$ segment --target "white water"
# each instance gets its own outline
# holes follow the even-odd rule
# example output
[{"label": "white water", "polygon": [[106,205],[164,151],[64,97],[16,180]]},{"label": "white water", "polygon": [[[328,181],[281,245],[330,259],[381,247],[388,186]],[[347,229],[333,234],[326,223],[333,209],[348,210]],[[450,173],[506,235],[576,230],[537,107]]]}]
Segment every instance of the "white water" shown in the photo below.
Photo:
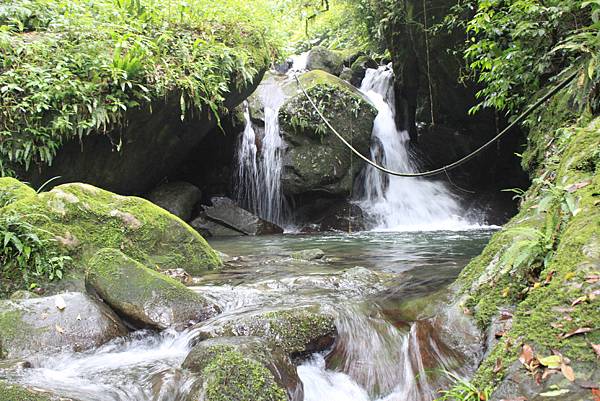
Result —
[{"label": "white water", "polygon": [[285,202],[281,189],[282,153],[285,145],[280,135],[278,115],[284,100],[284,96],[276,79],[262,82],[259,88],[259,97],[264,109],[264,128],[259,129],[257,134],[252,123],[249,109],[246,103],[245,108],[245,128],[240,137],[237,152],[237,163],[238,167],[236,191],[237,198],[241,205],[267,221],[282,225],[284,221]]},{"label": "white water", "polygon": [[[361,206],[373,220],[375,229],[401,231],[452,230],[470,228],[471,224],[460,217],[463,212],[457,200],[442,182],[418,178],[409,178],[389,176],[368,165],[364,174],[364,197],[361,202]],[[372,101],[378,111],[372,134],[371,159],[392,170],[411,173],[417,171],[417,167],[409,151],[409,136],[407,132],[398,130],[395,121],[395,103],[393,87],[394,76],[391,66],[383,66],[378,69],[368,69],[360,90]]]}]

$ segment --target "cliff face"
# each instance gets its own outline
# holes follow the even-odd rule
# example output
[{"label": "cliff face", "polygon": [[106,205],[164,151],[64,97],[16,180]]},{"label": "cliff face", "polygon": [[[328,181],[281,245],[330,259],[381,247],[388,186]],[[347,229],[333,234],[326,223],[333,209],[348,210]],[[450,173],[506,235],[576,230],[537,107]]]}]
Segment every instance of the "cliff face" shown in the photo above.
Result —
[{"label": "cliff face", "polygon": [[578,88],[572,88],[553,99],[534,120],[537,124],[530,130],[528,147],[523,156],[523,167],[530,173],[533,183],[527,192],[520,195],[520,211],[503,229],[494,236],[484,251],[465,268],[456,284],[465,313],[471,314],[481,329],[488,333],[487,354],[475,377],[475,383],[480,387],[497,388],[491,400],[520,398],[537,399],[541,394],[560,390],[564,400],[591,400],[590,388],[580,385],[588,380],[597,384],[600,373],[597,361],[598,355],[600,311],[600,175],[600,117],[572,110],[570,94]]}]

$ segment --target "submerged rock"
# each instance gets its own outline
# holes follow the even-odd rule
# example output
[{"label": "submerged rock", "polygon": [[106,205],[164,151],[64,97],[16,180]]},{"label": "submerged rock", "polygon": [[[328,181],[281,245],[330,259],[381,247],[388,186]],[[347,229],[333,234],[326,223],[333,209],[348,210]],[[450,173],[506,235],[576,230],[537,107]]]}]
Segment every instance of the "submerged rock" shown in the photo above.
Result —
[{"label": "submerged rock", "polygon": [[198,233],[180,219],[148,201],[137,197],[124,197],[86,184],[74,183],[55,187],[52,191],[26,197],[5,207],[2,213],[13,213],[39,230],[39,234],[55,240],[59,249],[73,258],[72,265],[76,268],[84,267],[89,258],[102,248],[109,247],[120,249],[124,254],[137,260],[145,265],[162,269],[183,268],[192,274],[199,274],[221,266],[222,262],[214,251]]},{"label": "submerged rock", "polygon": [[109,305],[120,314],[129,319],[134,323],[163,329],[172,325],[202,321],[217,314],[220,310],[201,296],[173,279],[146,267],[115,249],[102,249],[90,261],[86,278],[86,284],[95,291]]},{"label": "submerged rock", "polygon": [[201,198],[202,194],[200,190],[195,186],[186,182],[174,182],[161,185],[148,194],[146,198],[152,202],[187,222],[192,218],[194,208]]},{"label": "submerged rock", "polygon": [[84,294],[80,293],[66,293],[50,297],[5,301],[0,301],[0,356],[11,358],[27,356],[39,352],[52,352],[64,349],[75,351],[81,351],[102,345],[112,339],[127,334],[127,330],[118,317],[109,309],[105,306],[97,303]]},{"label": "submerged rock", "polygon": [[308,249],[306,250],[298,251],[291,254],[291,257],[294,259],[310,261],[322,259],[325,255],[325,253],[320,249]]},{"label": "submerged rock", "polygon": [[201,214],[189,223],[199,234],[206,238],[211,237],[221,237],[240,236],[244,235],[244,233],[225,226],[207,218],[205,214]]},{"label": "submerged rock", "polygon": [[198,326],[201,338],[211,338],[227,336],[256,336],[261,337],[291,356],[300,356],[322,351],[328,348],[334,341],[336,332],[333,314],[318,306],[303,306],[299,307],[284,308],[268,311],[251,312],[243,315],[225,316],[212,321],[208,324]]},{"label": "submerged rock", "polygon": [[295,368],[288,356],[275,349],[270,348],[267,342],[259,337],[223,337],[202,341],[194,347],[181,367],[200,374],[203,379],[202,391],[204,395],[203,400],[208,401],[225,399],[230,400],[250,401],[259,400],[290,400],[299,401],[303,400],[303,387]]},{"label": "submerged rock", "polygon": [[238,206],[231,199],[224,197],[215,197],[211,199],[212,206],[205,206],[204,209],[207,217],[234,229],[247,235],[256,235],[279,234],[284,233],[282,228],[270,222],[266,221]]},{"label": "submerged rock", "polygon": [[307,70],[322,70],[336,76],[339,76],[343,69],[344,59],[338,52],[319,46],[310,49],[307,60]]}]

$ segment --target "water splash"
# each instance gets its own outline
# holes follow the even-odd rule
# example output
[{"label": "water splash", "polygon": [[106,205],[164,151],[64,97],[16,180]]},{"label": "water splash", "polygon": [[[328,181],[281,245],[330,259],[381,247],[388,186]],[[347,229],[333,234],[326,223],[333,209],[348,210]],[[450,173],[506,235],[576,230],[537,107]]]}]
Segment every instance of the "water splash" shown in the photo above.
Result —
[{"label": "water splash", "polygon": [[[448,229],[453,230],[469,228],[473,225],[460,217],[463,211],[455,197],[443,183],[419,178],[409,178],[389,176],[368,165],[365,171],[363,180],[364,194],[361,205],[374,222],[375,229],[386,229],[402,231]],[[390,169],[405,172],[417,172],[417,167],[409,150],[409,136],[407,132],[398,130],[394,117],[395,103],[393,87],[394,78],[391,66],[383,66],[377,69],[368,69],[360,90],[372,101],[378,111],[372,134],[371,159]]]}]

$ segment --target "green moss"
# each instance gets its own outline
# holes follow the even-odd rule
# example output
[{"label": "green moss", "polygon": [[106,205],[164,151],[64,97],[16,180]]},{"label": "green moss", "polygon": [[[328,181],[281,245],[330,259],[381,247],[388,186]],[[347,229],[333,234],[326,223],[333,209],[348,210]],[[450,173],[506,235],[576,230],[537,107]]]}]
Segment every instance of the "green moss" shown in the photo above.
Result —
[{"label": "green moss", "polygon": [[35,196],[35,192],[32,188],[21,182],[13,178],[7,177],[0,177],[0,209],[16,201],[30,197]]},{"label": "green moss", "polygon": [[277,384],[271,372],[259,362],[244,357],[241,353],[227,349],[222,349],[201,372],[205,382],[204,391],[205,393],[205,401],[287,401],[286,391]]},{"label": "green moss", "polygon": [[44,394],[31,390],[25,388],[18,385],[14,385],[6,383],[7,382],[0,381],[0,401],[50,401],[54,399]]}]

